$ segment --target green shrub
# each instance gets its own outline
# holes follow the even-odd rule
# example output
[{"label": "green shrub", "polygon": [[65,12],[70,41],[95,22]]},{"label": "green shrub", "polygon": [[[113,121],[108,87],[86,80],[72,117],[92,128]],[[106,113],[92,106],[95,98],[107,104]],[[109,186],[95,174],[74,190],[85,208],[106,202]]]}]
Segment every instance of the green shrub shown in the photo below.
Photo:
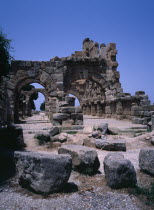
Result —
[{"label": "green shrub", "polygon": [[33,137],[36,139],[37,139],[38,143],[38,145],[44,145],[49,142],[50,142],[50,135],[49,134],[45,134],[39,133],[41,134],[37,134]]},{"label": "green shrub", "polygon": [[77,131],[66,131],[67,134],[71,134],[72,135],[77,134]]}]

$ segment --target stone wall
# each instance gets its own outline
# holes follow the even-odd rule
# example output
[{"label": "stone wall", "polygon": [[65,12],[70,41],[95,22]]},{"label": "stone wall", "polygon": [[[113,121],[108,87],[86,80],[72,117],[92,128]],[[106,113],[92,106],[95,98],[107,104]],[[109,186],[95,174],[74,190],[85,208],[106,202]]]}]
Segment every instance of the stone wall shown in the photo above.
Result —
[{"label": "stone wall", "polygon": [[12,116],[11,114],[10,103],[7,90],[6,85],[6,84],[8,80],[8,78],[6,77],[2,77],[1,79],[0,77],[1,82],[0,80],[0,128],[6,126],[4,125],[9,125],[12,121],[11,116]]}]

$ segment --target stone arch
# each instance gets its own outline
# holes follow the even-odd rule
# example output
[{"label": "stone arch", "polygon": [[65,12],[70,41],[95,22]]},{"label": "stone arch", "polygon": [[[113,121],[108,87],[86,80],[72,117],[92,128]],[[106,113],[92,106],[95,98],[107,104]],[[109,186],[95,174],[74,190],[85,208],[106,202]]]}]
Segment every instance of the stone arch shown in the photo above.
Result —
[{"label": "stone arch", "polygon": [[38,93],[42,93],[44,95],[45,99],[45,111],[47,116],[49,117],[49,96],[46,90],[41,88],[33,88],[32,90],[28,91],[23,91],[22,89],[21,94],[22,94],[26,96],[26,114],[27,116],[31,116],[31,110],[29,102],[30,103],[31,96],[35,93],[37,92]]},{"label": "stone arch", "polygon": [[[17,122],[18,122],[19,117],[18,114],[18,108],[19,96],[21,92],[23,86],[33,83],[37,83],[43,86],[45,89],[44,93],[47,99],[48,103],[48,114],[49,118],[51,118],[53,113],[56,112],[56,107],[55,110],[49,111],[49,110],[53,105],[53,103],[57,103],[55,101],[55,97],[53,96],[51,96],[51,88],[52,84],[56,89],[56,83],[49,79],[46,83],[46,81],[43,81],[38,78],[33,78],[25,77],[19,80],[15,80],[15,77],[14,79],[14,88],[11,90],[10,97],[12,112],[12,121]],[[52,99],[52,98],[54,98],[53,102]],[[50,112],[50,116],[49,117],[49,112]]]}]

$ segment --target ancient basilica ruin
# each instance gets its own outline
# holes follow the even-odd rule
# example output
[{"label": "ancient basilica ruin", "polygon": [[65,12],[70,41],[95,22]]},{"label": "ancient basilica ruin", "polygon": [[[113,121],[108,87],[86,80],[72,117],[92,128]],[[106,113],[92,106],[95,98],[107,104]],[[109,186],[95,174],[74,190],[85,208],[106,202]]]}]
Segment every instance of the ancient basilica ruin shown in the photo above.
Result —
[{"label": "ancient basilica ruin", "polygon": [[[70,56],[61,58],[57,57],[52,58],[50,61],[20,61],[16,60],[11,63],[11,71],[5,84],[5,90],[3,93],[5,100],[1,105],[1,125],[10,122],[18,122],[19,118],[19,97],[21,93],[25,95],[24,108],[26,116],[30,113],[29,106],[29,99],[31,94],[36,91],[42,91],[36,89],[26,93],[22,89],[25,85],[36,82],[40,84],[44,87],[43,93],[45,97],[45,105],[46,113],[51,121],[55,125],[62,125],[64,121],[71,125],[82,124],[82,114],[102,117],[106,118],[127,119],[131,120],[135,123],[140,124],[146,124],[150,121],[154,122],[152,117],[154,110],[154,106],[150,104],[147,96],[144,91],[137,91],[133,96],[128,93],[124,93],[120,81],[120,74],[117,70],[118,64],[116,57],[117,52],[115,43],[110,43],[107,45],[98,43],[86,38],[83,42],[82,51],[76,51]],[[77,97],[80,103],[82,110],[74,110],[67,101],[67,97],[70,93]]]}]

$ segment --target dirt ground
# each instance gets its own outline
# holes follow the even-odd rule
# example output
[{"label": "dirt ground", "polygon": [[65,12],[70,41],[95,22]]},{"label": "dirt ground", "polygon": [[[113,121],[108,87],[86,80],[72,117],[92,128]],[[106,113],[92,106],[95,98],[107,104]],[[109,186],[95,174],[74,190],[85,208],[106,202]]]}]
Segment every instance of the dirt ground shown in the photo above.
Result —
[{"label": "dirt ground", "polygon": [[[148,200],[145,196],[136,194],[134,189],[129,189],[111,190],[106,184],[103,166],[103,162],[104,158],[110,151],[107,151],[96,149],[100,162],[100,166],[99,173],[94,176],[88,176],[82,175],[76,172],[72,172],[69,182],[71,186],[63,193],[52,194],[45,198],[40,195],[36,195],[22,188],[18,185],[16,180],[11,180],[4,185],[0,186],[0,210],[8,209],[21,209],[25,210],[38,209],[42,210],[47,209],[109,209],[154,209],[154,206],[152,202]],[[137,175],[138,182],[138,186],[143,186],[148,189],[153,182],[154,184],[154,178],[140,171],[139,167],[138,160],[139,153],[141,148],[151,148],[153,147],[150,142],[150,137],[154,135],[154,131],[134,138],[130,138],[127,136],[117,136],[115,137],[108,135],[107,138],[116,138],[125,139],[127,148],[126,152],[120,152],[128,159],[132,162],[135,168]],[[24,135],[24,139],[27,146],[26,150],[31,151],[35,151],[43,153],[57,153],[57,149],[50,149],[44,146],[38,146],[37,142],[34,138],[35,133],[40,132],[48,132],[52,126],[46,117],[43,120],[41,116],[37,115],[26,119],[25,123],[20,124],[23,128]],[[119,129],[128,129],[137,126],[128,121],[121,121],[113,119],[103,119],[96,117],[88,116],[84,116],[84,123],[85,127],[84,132],[87,132],[91,130],[93,126],[102,122],[107,122],[109,125],[109,127],[115,127]],[[84,133],[80,133],[76,139],[82,139],[85,135]],[[140,127],[143,128],[142,124]]]}]

